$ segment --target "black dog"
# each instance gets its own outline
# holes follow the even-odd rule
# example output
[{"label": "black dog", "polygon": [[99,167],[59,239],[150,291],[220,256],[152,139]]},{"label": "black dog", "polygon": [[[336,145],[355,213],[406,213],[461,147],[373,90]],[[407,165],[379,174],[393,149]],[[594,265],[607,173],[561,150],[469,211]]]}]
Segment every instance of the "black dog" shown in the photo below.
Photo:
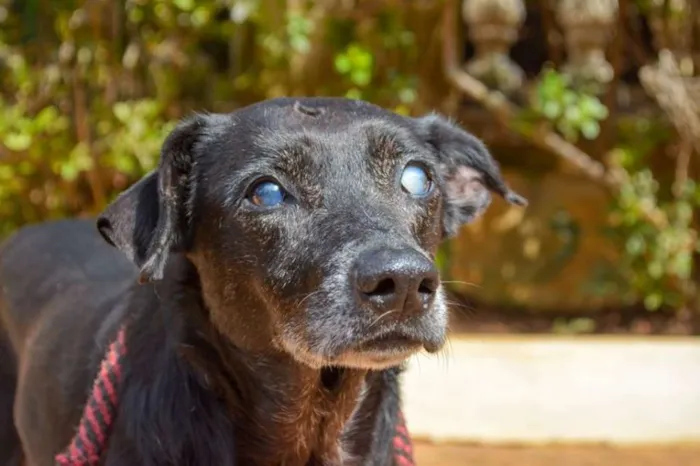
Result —
[{"label": "black dog", "polygon": [[[97,231],[90,222],[66,221],[24,228],[0,248],[0,311],[4,336],[0,336],[0,459],[19,462],[23,453],[28,466],[49,466],[72,439],[88,392],[106,350],[121,326],[126,324],[126,361],[118,411],[102,461],[103,465],[392,465],[391,442],[398,414],[398,366],[421,349],[436,353],[446,340],[447,310],[433,257],[440,242],[485,210],[493,191],[516,205],[526,201],[506,186],[492,157],[477,139],[438,116],[405,118],[364,102],[332,98],[272,99],[226,115],[197,115],[181,123],[164,142],[159,168],[121,195],[97,220]],[[16,430],[11,426],[13,404]]]}]

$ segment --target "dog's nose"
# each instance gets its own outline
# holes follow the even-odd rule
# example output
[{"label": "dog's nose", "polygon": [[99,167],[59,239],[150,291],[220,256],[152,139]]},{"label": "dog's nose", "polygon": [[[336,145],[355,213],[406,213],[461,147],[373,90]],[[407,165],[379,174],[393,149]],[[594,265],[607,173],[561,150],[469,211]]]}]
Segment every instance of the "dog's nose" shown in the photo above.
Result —
[{"label": "dog's nose", "polygon": [[356,285],[361,299],[368,303],[377,312],[385,312],[393,310],[399,311],[403,314],[411,314],[426,311],[434,299],[439,282],[438,272],[433,262],[415,249],[408,248],[404,249],[378,249],[366,251],[360,254],[356,263]]}]

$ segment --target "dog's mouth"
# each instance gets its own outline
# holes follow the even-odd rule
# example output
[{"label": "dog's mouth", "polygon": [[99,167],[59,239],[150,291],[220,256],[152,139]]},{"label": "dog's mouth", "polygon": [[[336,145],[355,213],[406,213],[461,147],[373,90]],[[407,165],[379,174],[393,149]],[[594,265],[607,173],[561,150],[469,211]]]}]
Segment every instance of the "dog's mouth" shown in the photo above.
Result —
[{"label": "dog's mouth", "polygon": [[[438,353],[447,341],[447,309],[439,298],[430,308],[419,315],[400,316],[379,322],[363,308],[339,309],[328,309],[313,303],[294,316],[295,320],[281,327],[277,344],[297,360],[314,368],[333,366],[339,367],[378,370],[402,365],[412,357],[424,351],[433,354]],[[309,327],[307,320],[310,315],[320,321]],[[344,321],[337,322],[341,314]]]},{"label": "dog's mouth", "polygon": [[357,348],[357,352],[380,353],[391,353],[395,354],[419,351],[425,345],[422,341],[411,336],[398,332],[392,332],[387,334],[368,340],[360,344]]},{"label": "dog's mouth", "polygon": [[[281,340],[285,348],[289,352],[298,360],[315,368],[320,368],[332,366],[338,368],[354,368],[379,370],[401,365],[414,355],[424,349],[430,353],[436,353],[441,349],[445,341],[443,332],[437,331],[423,335],[409,332],[395,330],[378,334],[370,335],[351,344],[333,348],[327,353],[308,351],[299,351],[300,347],[289,343],[295,341],[288,339]],[[324,380],[324,386],[330,387],[335,384],[329,380]],[[338,337],[329,341],[339,341],[342,337]]]},{"label": "dog's mouth", "polygon": [[432,349],[437,351],[437,348],[423,340],[409,334],[394,331],[377,336],[371,337],[356,345],[350,352],[354,357],[353,359],[366,361],[369,365],[377,367],[386,367],[401,364],[411,356],[417,353],[424,348],[429,351]]}]

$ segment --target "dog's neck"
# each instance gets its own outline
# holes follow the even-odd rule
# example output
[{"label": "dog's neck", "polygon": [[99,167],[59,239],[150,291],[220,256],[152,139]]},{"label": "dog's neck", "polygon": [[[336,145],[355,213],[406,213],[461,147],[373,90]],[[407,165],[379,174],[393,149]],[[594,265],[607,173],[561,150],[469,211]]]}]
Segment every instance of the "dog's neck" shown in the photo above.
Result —
[{"label": "dog's neck", "polygon": [[[179,346],[181,355],[204,382],[206,388],[221,397],[225,402],[236,427],[236,439],[242,464],[281,464],[297,466],[348,464],[343,443],[347,425],[360,404],[367,374],[366,370],[330,368],[314,369],[298,362],[290,355],[274,348],[257,351],[244,350],[237,347],[219,332],[211,322],[204,304],[200,302],[197,310],[186,309],[177,317],[187,320],[182,322]],[[197,298],[183,298],[183,294],[197,294],[197,289],[181,290],[175,293],[171,290],[168,295],[180,295],[179,302],[188,302],[191,308]],[[186,267],[178,272],[193,274],[193,268]],[[187,280],[186,288],[190,288],[193,280]]]},{"label": "dog's neck", "polygon": [[[344,428],[356,407],[364,382],[364,373],[356,370],[314,370],[303,366],[283,355],[246,355],[238,358],[236,362],[240,368],[235,372],[240,381],[235,385],[244,389],[233,402],[232,409],[240,426],[236,435],[242,445],[260,445],[259,452],[280,452],[280,464],[300,465],[315,464],[331,465],[340,464],[344,451],[341,441]],[[262,458],[252,458],[268,464]]]}]

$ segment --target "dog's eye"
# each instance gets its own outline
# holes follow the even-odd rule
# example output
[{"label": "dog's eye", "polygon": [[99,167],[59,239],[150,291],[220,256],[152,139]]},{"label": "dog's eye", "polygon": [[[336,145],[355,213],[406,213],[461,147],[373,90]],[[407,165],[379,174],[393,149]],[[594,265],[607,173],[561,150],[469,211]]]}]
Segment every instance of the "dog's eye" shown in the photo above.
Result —
[{"label": "dog's eye", "polygon": [[285,201],[287,194],[281,186],[273,181],[265,180],[257,183],[251,188],[249,199],[255,205],[261,207],[274,207],[281,204]]},{"label": "dog's eye", "polygon": [[405,167],[401,177],[401,184],[403,189],[412,196],[417,197],[423,197],[428,195],[432,191],[433,183],[426,169],[416,164],[410,164]]}]

